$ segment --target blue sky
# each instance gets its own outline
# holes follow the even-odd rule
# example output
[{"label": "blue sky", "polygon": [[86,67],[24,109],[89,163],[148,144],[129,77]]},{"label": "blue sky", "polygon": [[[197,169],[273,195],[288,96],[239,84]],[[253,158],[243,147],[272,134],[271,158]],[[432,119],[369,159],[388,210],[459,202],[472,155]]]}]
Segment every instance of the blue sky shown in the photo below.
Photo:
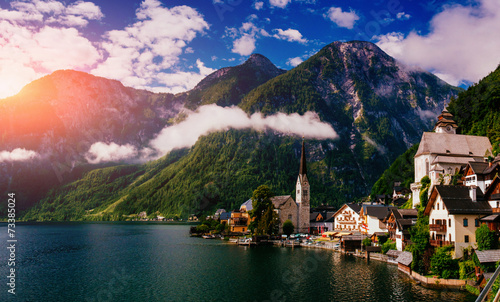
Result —
[{"label": "blue sky", "polygon": [[75,69],[118,80],[128,86],[160,92],[180,92],[192,88],[205,76],[219,68],[236,65],[246,60],[251,53],[262,53],[280,68],[291,69],[333,41],[365,40],[375,43],[388,53],[404,63],[431,71],[451,84],[462,85],[476,82],[496,68],[500,62],[500,0],[429,1],[403,0],[366,1],[362,0],[323,1],[319,0],[271,0],[253,1],[235,0],[161,1],[157,0],[85,1],[28,0],[7,1],[0,1],[0,98],[17,93],[20,88],[31,81],[59,69]]}]

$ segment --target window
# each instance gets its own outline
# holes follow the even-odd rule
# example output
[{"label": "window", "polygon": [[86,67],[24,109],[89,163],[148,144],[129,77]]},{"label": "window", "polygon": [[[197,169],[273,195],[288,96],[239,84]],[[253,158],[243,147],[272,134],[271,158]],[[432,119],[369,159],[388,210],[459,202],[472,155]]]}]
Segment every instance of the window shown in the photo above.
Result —
[{"label": "window", "polygon": [[288,214],[288,219],[291,220],[292,220],[292,214]]},{"label": "window", "polygon": [[467,244],[469,241],[469,236],[467,235],[464,236],[464,240]]},{"label": "window", "polygon": [[475,227],[479,227],[480,225],[479,219],[475,219]]},{"label": "window", "polygon": [[465,218],[463,220],[463,225],[464,227],[468,227],[468,220],[469,219]]},{"label": "window", "polygon": [[300,190],[297,190],[297,194],[300,194]]},{"label": "window", "polygon": [[437,210],[439,210],[439,202],[437,205]]},{"label": "window", "polygon": [[498,200],[496,203],[496,208],[500,208],[500,203]]},{"label": "window", "polygon": [[449,219],[449,227],[451,227],[451,219]]},{"label": "window", "polygon": [[307,195],[307,190],[305,190],[307,189],[303,190],[303,194],[306,195]]}]

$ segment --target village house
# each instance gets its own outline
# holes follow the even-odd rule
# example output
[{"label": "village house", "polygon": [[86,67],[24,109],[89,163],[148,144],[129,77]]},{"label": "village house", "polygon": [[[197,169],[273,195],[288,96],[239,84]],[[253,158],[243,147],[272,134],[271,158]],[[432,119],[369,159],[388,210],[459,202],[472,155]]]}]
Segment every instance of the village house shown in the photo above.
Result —
[{"label": "village house", "polygon": [[482,136],[460,135],[455,133],[458,127],[451,114],[445,109],[439,116],[433,132],[424,132],[418,149],[414,158],[415,174],[415,183],[411,184],[412,197],[414,206],[420,202],[419,198],[421,185],[420,181],[424,176],[428,176],[431,181],[431,186],[439,184],[449,184],[452,176],[459,171],[470,162],[484,162],[485,155],[490,154],[492,147],[488,138]]},{"label": "village house", "polygon": [[360,216],[362,220],[361,231],[366,234],[382,233],[386,233],[388,231],[384,220],[390,213],[391,209],[396,209],[393,206],[379,205],[363,204],[360,211]]},{"label": "village house", "polygon": [[231,212],[231,215],[228,221],[229,225],[229,228],[230,232],[237,233],[247,233],[248,231],[248,226],[250,223],[251,219],[248,212],[245,211],[235,210]]},{"label": "village house", "polygon": [[322,212],[313,211],[310,215],[310,233],[313,234],[320,234],[333,230],[334,219],[333,215],[334,217],[335,212],[322,211]]},{"label": "village house", "polygon": [[389,234],[389,239],[390,239],[396,242],[396,246],[398,251],[403,251],[406,245],[409,241],[411,236],[409,230],[416,223],[417,217],[417,209],[391,209],[391,213],[386,220],[387,229]]},{"label": "village house", "polygon": [[491,214],[492,210],[488,202],[483,200],[483,195],[480,189],[475,187],[443,185],[435,185],[432,190],[424,213],[429,216],[430,244],[434,246],[454,245],[455,249],[455,258],[460,258],[463,254],[463,249],[471,246],[475,247],[476,242],[475,235],[475,231],[481,224],[480,220],[482,216]]},{"label": "village house", "polygon": [[487,223],[490,230],[495,231],[498,237],[500,234],[500,179],[497,175],[495,177],[484,194],[484,198],[489,204],[492,209],[492,214],[481,218],[481,222]]},{"label": "village house", "polygon": [[500,168],[499,164],[500,160],[500,156],[497,156],[493,161],[485,162],[469,162],[464,169],[463,178],[463,184],[467,186],[476,186],[480,188],[482,192],[486,192],[486,191],[491,184],[495,176],[500,172]]},{"label": "village house", "polygon": [[361,209],[361,204],[349,203],[351,204],[345,204],[333,215],[334,221],[334,230],[342,231],[346,231],[361,232],[361,226],[363,221],[359,213]]}]

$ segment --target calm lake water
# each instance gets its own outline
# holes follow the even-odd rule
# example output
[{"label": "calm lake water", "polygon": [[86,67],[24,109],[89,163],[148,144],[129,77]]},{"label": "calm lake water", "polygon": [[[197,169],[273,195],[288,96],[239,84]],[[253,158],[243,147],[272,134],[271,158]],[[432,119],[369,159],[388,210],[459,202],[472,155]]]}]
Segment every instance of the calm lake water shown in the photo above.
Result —
[{"label": "calm lake water", "polygon": [[0,301],[233,301],[474,301],[475,297],[463,292],[429,290],[414,284],[397,271],[397,267],[371,260],[367,265],[365,260],[345,256],[329,251],[313,249],[296,249],[272,247],[243,248],[220,241],[188,237],[189,226],[183,225],[115,223],[76,223],[71,224],[53,224],[17,225],[16,273],[16,297],[7,293],[7,230],[5,224],[0,225],[0,275],[3,279],[0,283]]}]

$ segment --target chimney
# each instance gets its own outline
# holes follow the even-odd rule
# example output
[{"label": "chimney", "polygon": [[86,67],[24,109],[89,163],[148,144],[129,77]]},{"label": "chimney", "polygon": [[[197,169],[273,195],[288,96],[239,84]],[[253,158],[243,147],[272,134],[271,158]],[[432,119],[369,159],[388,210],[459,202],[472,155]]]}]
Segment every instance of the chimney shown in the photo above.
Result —
[{"label": "chimney", "polygon": [[477,201],[477,195],[476,186],[470,186],[469,189],[469,195],[472,201],[475,202]]}]

